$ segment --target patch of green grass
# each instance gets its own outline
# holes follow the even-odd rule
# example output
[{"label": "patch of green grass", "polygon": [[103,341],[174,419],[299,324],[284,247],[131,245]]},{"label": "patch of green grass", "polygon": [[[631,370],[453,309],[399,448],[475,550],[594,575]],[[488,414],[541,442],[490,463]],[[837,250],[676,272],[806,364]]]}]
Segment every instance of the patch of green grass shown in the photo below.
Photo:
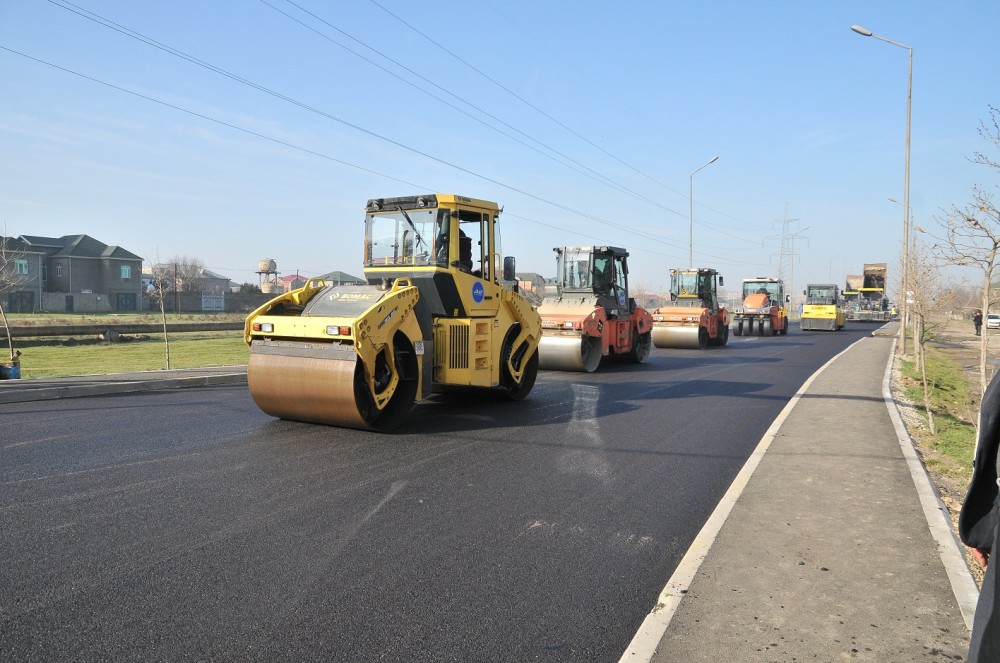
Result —
[{"label": "patch of green grass", "polygon": [[[919,445],[936,452],[948,459],[949,474],[966,476],[971,467],[975,446],[975,424],[970,418],[975,416],[976,404],[973,396],[974,386],[962,366],[938,349],[926,345],[926,358],[927,372],[930,389],[930,406],[935,425],[935,433],[932,437],[929,432],[917,436]],[[923,392],[920,376],[913,362],[903,361],[901,369],[904,378],[906,397],[917,405],[917,409],[926,417]]]},{"label": "patch of green grass", "polygon": [[[48,326],[55,325],[82,325],[115,322],[134,324],[162,324],[163,318],[159,312],[143,312],[109,313],[87,313],[83,314],[65,313],[7,313],[10,327]],[[240,313],[166,313],[166,323],[181,323],[206,321],[217,322],[242,322],[246,316]],[[0,335],[3,335],[2,325],[0,325]]]},{"label": "patch of green grass", "polygon": [[[140,371],[162,370],[166,368],[166,353],[163,338],[145,337],[114,343],[102,343],[67,341],[57,344],[21,345],[21,377],[24,379],[78,375],[88,375]],[[170,336],[170,368],[196,368],[212,366],[247,365],[249,351],[240,332],[175,334]]]}]

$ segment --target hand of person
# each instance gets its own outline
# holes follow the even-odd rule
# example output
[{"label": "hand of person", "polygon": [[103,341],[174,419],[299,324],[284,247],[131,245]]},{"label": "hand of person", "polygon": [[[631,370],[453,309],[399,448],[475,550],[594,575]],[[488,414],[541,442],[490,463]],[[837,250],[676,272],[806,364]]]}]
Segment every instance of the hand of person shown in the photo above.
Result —
[{"label": "hand of person", "polygon": [[975,560],[981,567],[985,569],[988,563],[991,551],[988,549],[972,547],[971,550],[972,555]]}]

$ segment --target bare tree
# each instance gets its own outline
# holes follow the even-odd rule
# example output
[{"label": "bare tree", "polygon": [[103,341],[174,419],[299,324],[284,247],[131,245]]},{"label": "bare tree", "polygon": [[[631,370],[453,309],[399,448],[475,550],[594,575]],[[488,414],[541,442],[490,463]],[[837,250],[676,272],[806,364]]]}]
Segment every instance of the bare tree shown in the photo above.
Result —
[{"label": "bare tree", "polygon": [[915,368],[919,371],[922,387],[924,405],[930,434],[935,435],[935,423],[930,399],[931,387],[927,376],[926,355],[926,344],[936,338],[945,325],[941,323],[938,315],[944,307],[949,306],[955,295],[955,290],[941,287],[941,275],[940,268],[930,256],[928,247],[921,242],[914,241],[908,253],[909,264],[909,289],[914,293],[909,308],[912,324]]},{"label": "bare tree", "polygon": [[9,357],[9,361],[15,362],[21,351],[15,351],[5,306],[4,298],[9,292],[13,292],[28,280],[28,275],[18,270],[18,262],[23,260],[23,254],[17,250],[15,240],[6,236],[6,227],[4,226],[0,235],[0,314],[6,335]]},{"label": "bare tree", "polygon": [[[963,207],[953,206],[942,221],[946,235],[936,247],[937,255],[950,264],[977,268],[983,275],[979,307],[986,321],[991,303],[991,286],[1000,246],[1000,212],[995,203],[992,194],[979,184],[972,188],[972,201]],[[991,123],[982,122],[979,134],[995,147],[1000,149],[1000,110],[990,106]],[[980,338],[979,367],[981,394],[985,392],[988,383],[987,368],[987,334],[983,333]],[[976,152],[971,160],[975,163],[1000,170],[1000,163],[982,153]]]},{"label": "bare tree", "polygon": [[[1000,148],[1000,109],[990,106],[990,122],[981,122],[979,132],[982,137],[996,147]],[[973,163],[990,167],[1000,170],[1000,163],[980,152],[975,152],[972,159]]]},{"label": "bare tree", "polygon": [[158,305],[161,314],[165,352],[165,369],[170,370],[170,347],[165,310],[165,304],[169,291],[168,284],[172,282],[172,265],[168,263],[162,263],[156,262],[151,269],[152,282],[149,294],[150,299]]},{"label": "bare tree", "polygon": [[[1000,212],[995,205],[991,195],[977,185],[973,190],[973,201],[962,208],[953,207],[943,221],[945,236],[937,247],[941,258],[951,264],[976,268],[983,273],[979,307],[985,319],[990,309],[990,289],[998,255],[1000,251]],[[984,393],[987,385],[987,334],[981,334],[980,341],[979,372],[981,389]]]},{"label": "bare tree", "polygon": [[203,273],[206,266],[202,260],[185,256],[175,256],[164,264],[165,269],[173,271],[168,276],[178,291],[185,292],[200,292],[203,288]]}]

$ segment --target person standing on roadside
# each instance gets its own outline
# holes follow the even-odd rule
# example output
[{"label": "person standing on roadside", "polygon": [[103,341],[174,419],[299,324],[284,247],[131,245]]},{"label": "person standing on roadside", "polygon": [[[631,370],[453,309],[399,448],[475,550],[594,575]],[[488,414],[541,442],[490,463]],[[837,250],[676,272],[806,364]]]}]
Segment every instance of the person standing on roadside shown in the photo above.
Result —
[{"label": "person standing on roadside", "polygon": [[977,310],[973,317],[973,321],[975,329],[975,335],[980,337],[982,324],[983,317],[981,311]]},{"label": "person standing on roadside", "polygon": [[1000,661],[1000,580],[997,576],[997,562],[990,564],[992,551],[998,547],[998,522],[1000,518],[998,478],[1000,471],[998,464],[998,449],[1000,442],[1000,372],[991,381],[982,399],[979,432],[973,463],[973,476],[959,516],[959,534],[963,542],[971,548],[974,559],[985,571],[974,620],[968,658],[969,663],[976,663]]}]

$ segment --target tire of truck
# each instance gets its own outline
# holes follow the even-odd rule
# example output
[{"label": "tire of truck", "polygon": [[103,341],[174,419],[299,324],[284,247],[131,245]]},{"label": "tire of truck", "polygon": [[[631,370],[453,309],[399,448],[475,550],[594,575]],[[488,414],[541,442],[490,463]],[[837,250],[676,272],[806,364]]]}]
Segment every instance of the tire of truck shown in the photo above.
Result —
[{"label": "tire of truck", "polygon": [[766,317],[761,320],[760,329],[760,336],[770,336],[774,335],[775,331],[773,328],[773,322],[771,317]]},{"label": "tire of truck", "polygon": [[743,336],[743,324],[742,320],[735,320],[732,325],[732,333],[736,336]]}]

